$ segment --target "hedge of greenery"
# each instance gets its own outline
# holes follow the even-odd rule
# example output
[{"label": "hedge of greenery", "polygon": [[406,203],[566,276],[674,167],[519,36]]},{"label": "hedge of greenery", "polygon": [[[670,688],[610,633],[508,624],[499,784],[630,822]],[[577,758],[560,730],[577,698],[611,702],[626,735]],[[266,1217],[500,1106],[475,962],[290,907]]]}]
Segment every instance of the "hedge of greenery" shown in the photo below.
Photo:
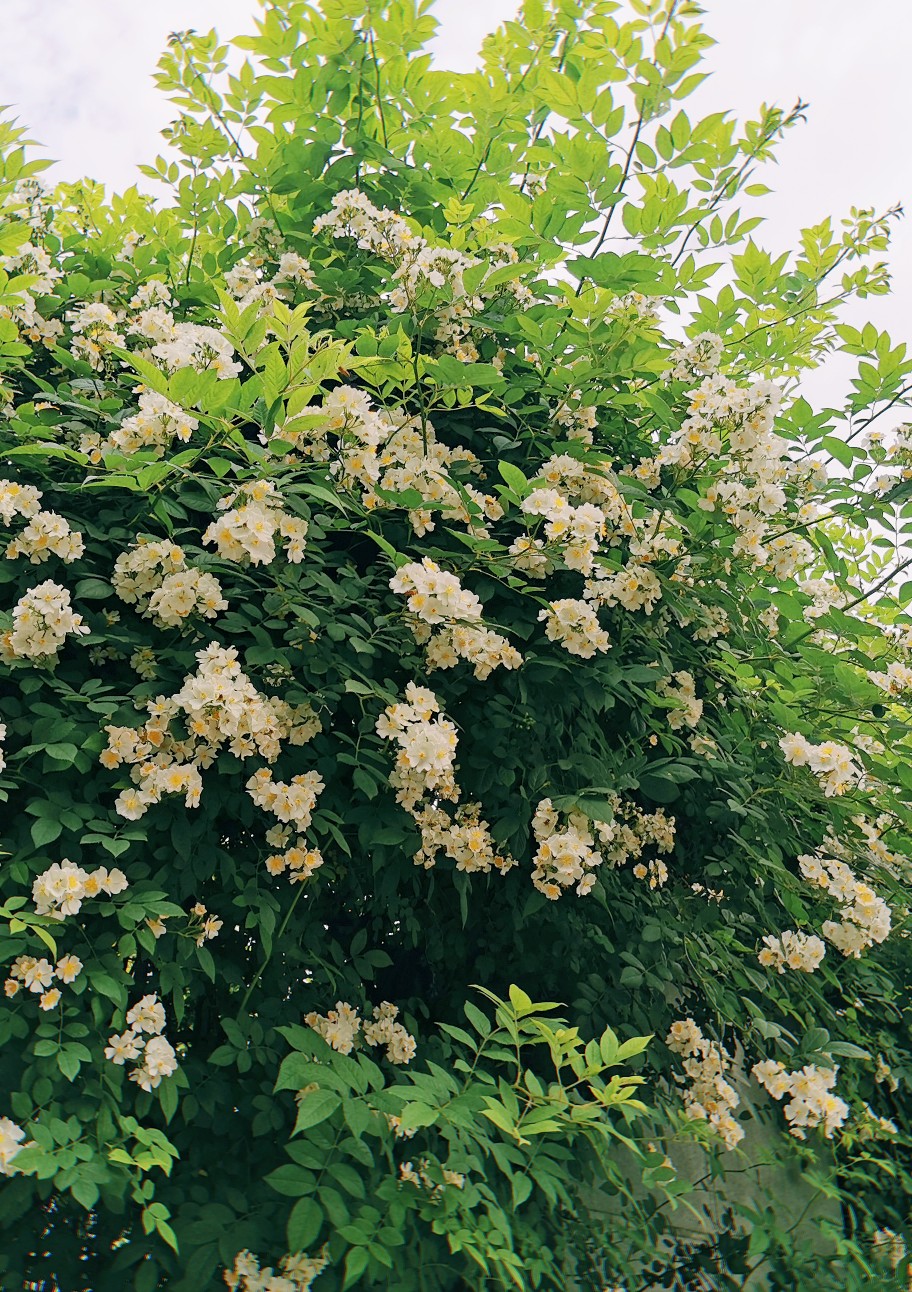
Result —
[{"label": "hedge of greenery", "polygon": [[[912,787],[909,726],[912,428],[900,425],[912,363],[887,335],[839,321],[844,304],[889,288],[882,254],[893,214],[859,210],[804,231],[797,252],[766,252],[751,202],[768,190],[756,177],[803,109],[691,120],[683,109],[711,43],[690,0],[537,0],[487,40],[476,72],[439,71],[425,51],[435,25],[426,0],[269,0],[248,38],[175,34],[157,79],[179,109],[166,156],[142,170],[167,196],[107,195],[90,181],[47,189],[17,127],[3,126],[0,310],[0,708],[4,815],[0,949],[7,979],[0,1021],[0,1280],[9,1292],[395,1289],[743,1287],[839,1289],[905,1285],[904,1229],[912,1177],[907,1000]],[[813,1241],[773,1207],[732,1200],[725,1224],[683,1233],[693,1182],[677,1165],[680,1144],[696,1145],[724,1198],[753,1128],[767,1128],[779,1162],[827,1200]],[[858,359],[849,394],[818,410],[799,394],[800,377],[837,349]]]}]

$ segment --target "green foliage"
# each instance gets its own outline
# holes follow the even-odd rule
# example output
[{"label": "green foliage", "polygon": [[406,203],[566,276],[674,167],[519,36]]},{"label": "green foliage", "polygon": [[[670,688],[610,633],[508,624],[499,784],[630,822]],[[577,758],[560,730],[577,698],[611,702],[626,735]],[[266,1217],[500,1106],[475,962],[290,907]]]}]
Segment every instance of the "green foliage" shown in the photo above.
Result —
[{"label": "green foliage", "polygon": [[[764,1277],[771,1288],[861,1289],[904,1278],[905,1255],[883,1230],[905,1231],[912,1178],[907,1004],[912,785],[910,732],[912,437],[900,424],[912,369],[904,344],[842,322],[842,305],[889,288],[883,257],[895,212],[857,210],[804,231],[796,252],[763,247],[758,174],[805,110],[763,106],[754,122],[685,115],[711,43],[690,0],[536,0],[485,42],[478,70],[458,75],[431,64],[429,3],[264,2],[253,36],[175,33],[156,79],[180,112],[147,176],[165,196],[107,195],[90,181],[46,191],[16,127],[0,125],[0,543],[0,796],[4,805],[0,956],[10,978],[0,1018],[0,1283],[11,1292],[199,1292],[217,1288],[245,1250],[268,1266],[307,1252],[293,1288],[730,1288]],[[814,409],[798,383],[836,347],[859,362],[846,400]],[[809,1120],[750,1071],[772,1061],[833,1101]],[[782,1205],[781,1182],[801,1170],[805,1226]],[[772,1171],[746,1196],[738,1181],[761,1153]],[[790,964],[763,943],[787,933],[804,948]],[[725,1205],[707,1212],[704,1176]]]}]

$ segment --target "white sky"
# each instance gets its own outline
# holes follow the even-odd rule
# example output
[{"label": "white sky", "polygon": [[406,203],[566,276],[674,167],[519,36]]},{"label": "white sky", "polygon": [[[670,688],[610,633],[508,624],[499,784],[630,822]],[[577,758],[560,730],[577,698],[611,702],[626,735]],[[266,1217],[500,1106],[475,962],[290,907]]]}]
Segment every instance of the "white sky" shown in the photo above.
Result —
[{"label": "white sky", "polygon": [[[810,103],[809,123],[793,130],[781,148],[779,167],[762,176],[777,191],[762,204],[770,222],[753,236],[774,251],[792,245],[797,230],[830,214],[839,217],[852,205],[885,207],[897,201],[912,204],[912,167],[906,133],[912,116],[912,76],[909,72],[912,22],[906,0],[706,0],[706,28],[719,42],[707,61],[715,73],[685,106],[690,117],[730,107],[740,117],[751,115],[762,100],[789,107],[799,95]],[[164,148],[157,132],[172,116],[171,104],[154,88],[150,74],[171,30],[215,26],[224,37],[250,28],[256,0],[78,0],[1,0],[4,55],[0,68],[0,103],[9,104],[47,154],[60,160],[52,175],[75,179],[85,173],[121,189],[139,179],[134,163],[149,160]],[[441,60],[454,67],[468,68],[483,35],[517,10],[519,0],[437,0],[436,12],[443,28],[436,44]],[[900,337],[907,334],[907,304],[912,298],[912,225],[899,225],[893,249],[894,292],[890,298],[870,298],[854,311],[854,322],[870,319]]]}]

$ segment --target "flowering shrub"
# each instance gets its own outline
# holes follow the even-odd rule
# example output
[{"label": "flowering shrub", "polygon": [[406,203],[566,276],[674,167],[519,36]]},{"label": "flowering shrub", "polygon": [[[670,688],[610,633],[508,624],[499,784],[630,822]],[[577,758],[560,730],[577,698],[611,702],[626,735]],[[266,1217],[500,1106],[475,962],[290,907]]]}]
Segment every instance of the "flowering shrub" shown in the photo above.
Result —
[{"label": "flowering shrub", "polygon": [[[882,255],[894,214],[859,210],[804,231],[797,254],[762,250],[755,173],[802,114],[769,108],[741,127],[723,113],[692,122],[682,108],[709,44],[691,0],[529,1],[465,75],[428,67],[433,18],[411,0],[372,5],[273,0],[250,37],[174,34],[157,76],[181,113],[166,133],[171,152],[142,169],[161,196],[107,195],[90,182],[46,188],[16,128],[0,126],[0,793],[5,803],[0,940],[6,990],[0,1015],[0,1283],[14,1292],[202,1292],[207,1289],[735,1287],[751,1273],[775,1286],[860,1290],[902,1264],[912,1170],[908,1027],[912,630],[904,537],[912,508],[909,358],[882,333],[842,322],[842,305],[888,289]],[[816,1213],[817,1237],[781,1221],[778,1185],[726,1190],[762,1135],[771,1159],[840,1207]],[[728,1214],[695,1237],[676,1224],[677,1200],[695,1191],[680,1144],[706,1157]],[[849,396],[815,410],[797,385],[836,346],[859,363]]]}]

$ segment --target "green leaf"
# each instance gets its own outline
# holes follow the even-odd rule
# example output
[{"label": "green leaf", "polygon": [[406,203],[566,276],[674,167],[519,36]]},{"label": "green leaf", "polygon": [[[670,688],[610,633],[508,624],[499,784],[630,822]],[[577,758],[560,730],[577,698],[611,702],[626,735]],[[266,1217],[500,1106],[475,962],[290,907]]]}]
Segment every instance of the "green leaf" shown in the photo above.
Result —
[{"label": "green leaf", "polygon": [[433,1125],[439,1118],[439,1109],[433,1108],[426,1104],[416,1101],[404,1105],[400,1117],[403,1130],[410,1130]]},{"label": "green leaf", "polygon": [[610,801],[596,798],[582,797],[575,800],[575,805],[579,811],[591,819],[597,821],[611,823],[614,819],[614,807]]},{"label": "green leaf", "polygon": [[55,819],[44,817],[34,821],[29,829],[34,846],[39,849],[59,838],[63,829],[61,822]]},{"label": "green leaf", "polygon": [[177,1085],[172,1079],[164,1079],[157,1090],[159,1101],[166,1123],[170,1123],[177,1109],[179,1100]]},{"label": "green leaf", "polygon": [[288,1250],[292,1252],[307,1251],[315,1241],[322,1225],[323,1215],[321,1208],[313,1198],[303,1196],[294,1206],[288,1220],[286,1233]]},{"label": "green leaf", "polygon": [[174,1231],[167,1221],[160,1217],[156,1218],[155,1227],[157,1233],[163,1240],[175,1253],[179,1255],[179,1247],[177,1238]]},{"label": "green leaf", "polygon": [[343,1115],[347,1124],[355,1137],[359,1139],[373,1122],[373,1114],[370,1108],[363,1101],[356,1099],[343,1099]]},{"label": "green leaf", "polygon": [[285,1196],[292,1197],[301,1197],[312,1192],[315,1177],[311,1171],[293,1164],[286,1164],[277,1168],[264,1177],[266,1183],[275,1191]]},{"label": "green leaf", "polygon": [[855,1044],[844,1041],[833,1041],[826,1045],[826,1051],[833,1056],[861,1060],[870,1060],[871,1056],[870,1052]]},{"label": "green leaf", "polygon": [[530,490],[529,482],[524,474],[519,468],[508,462],[500,461],[498,465],[498,471],[502,478],[511,490],[515,494],[521,499],[526,497]]},{"label": "green leaf", "polygon": [[367,1267],[369,1260],[369,1254],[365,1247],[352,1247],[346,1255],[344,1270],[343,1292],[350,1288],[354,1287]]},{"label": "green leaf", "polygon": [[341,1098],[339,1094],[333,1091],[319,1088],[303,1095],[301,1099],[293,1133],[297,1134],[318,1124],[330,1117],[341,1105]]},{"label": "green leaf", "polygon": [[87,1179],[82,1178],[74,1181],[70,1188],[70,1194],[88,1211],[92,1211],[100,1196],[98,1185]]},{"label": "green leaf", "polygon": [[854,460],[854,455],[851,447],[832,435],[825,435],[821,441],[821,447],[845,467],[850,467]]},{"label": "green leaf", "polygon": [[343,512],[347,512],[349,509],[344,499],[324,486],[308,482],[296,485],[296,491],[321,501]]},{"label": "green leaf", "polygon": [[57,1057],[57,1064],[60,1071],[70,1082],[74,1081],[80,1070],[81,1065],[80,1060],[77,1055],[67,1050],[62,1050]]},{"label": "green leaf", "polygon": [[513,1207],[518,1209],[529,1197],[533,1189],[532,1181],[528,1175],[514,1175],[511,1183],[512,1201]]},{"label": "green leaf", "polygon": [[642,773],[639,777],[639,787],[644,796],[659,804],[667,804],[677,800],[680,792],[678,786],[664,775],[653,773]]},{"label": "green leaf", "polygon": [[78,580],[73,590],[76,600],[107,599],[114,595],[114,590],[110,583],[100,578],[91,577]]}]

